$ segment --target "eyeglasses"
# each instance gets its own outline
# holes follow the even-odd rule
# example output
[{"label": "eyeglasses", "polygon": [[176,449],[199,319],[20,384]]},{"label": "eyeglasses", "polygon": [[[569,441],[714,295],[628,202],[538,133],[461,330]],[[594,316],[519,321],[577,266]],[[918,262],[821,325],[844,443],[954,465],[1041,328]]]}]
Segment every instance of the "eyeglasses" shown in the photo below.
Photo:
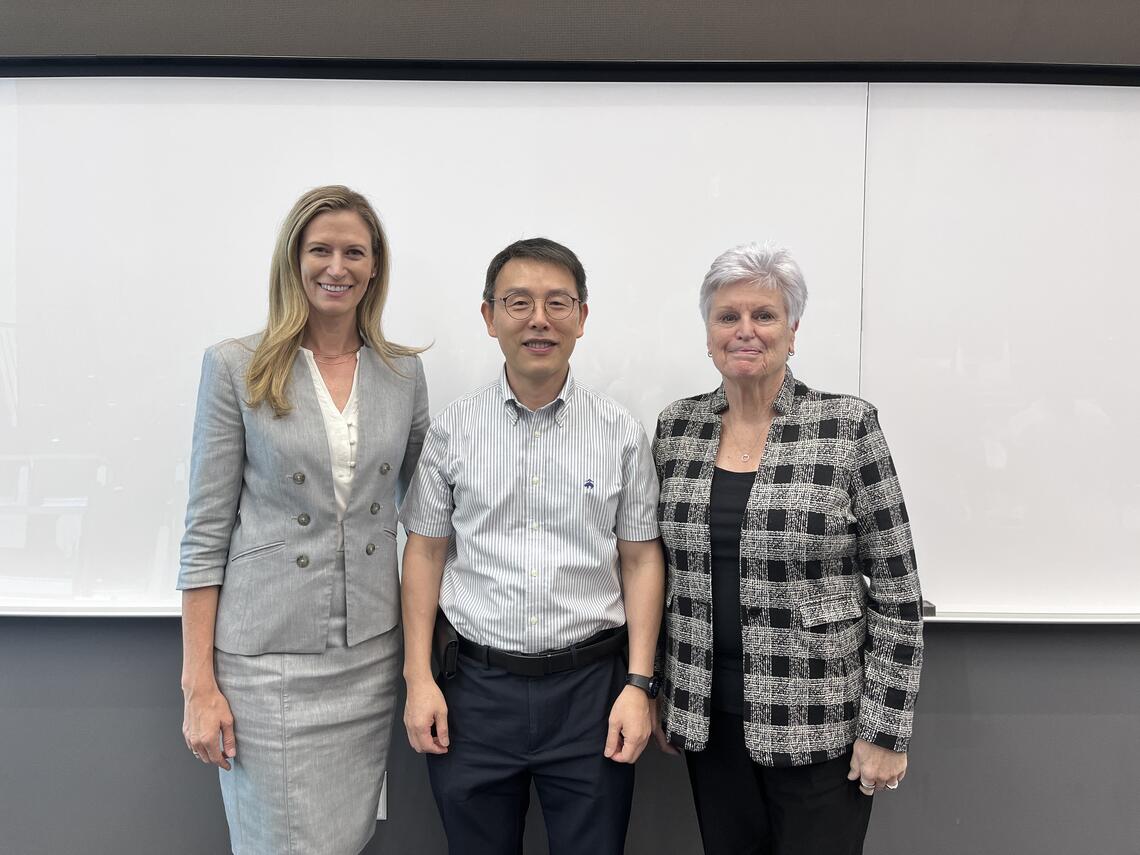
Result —
[{"label": "eyeglasses", "polygon": [[[535,302],[531,296],[523,292],[515,292],[503,297],[489,299],[490,303],[501,302],[509,316],[518,320],[527,320],[534,314]],[[564,293],[555,293],[546,297],[543,302],[545,315],[549,318],[555,320],[567,319],[572,313],[576,303],[582,303],[580,299]]]}]

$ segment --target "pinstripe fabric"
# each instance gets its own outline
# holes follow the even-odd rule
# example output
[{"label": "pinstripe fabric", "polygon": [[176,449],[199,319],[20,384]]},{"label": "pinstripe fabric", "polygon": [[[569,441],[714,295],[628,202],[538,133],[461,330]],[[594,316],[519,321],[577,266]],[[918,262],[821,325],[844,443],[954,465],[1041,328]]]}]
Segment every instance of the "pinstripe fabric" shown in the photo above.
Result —
[{"label": "pinstripe fabric", "polygon": [[571,372],[558,398],[533,413],[516,400],[503,372],[498,380],[455,401],[433,421],[400,519],[408,530],[429,537],[452,537],[442,582],[440,606],[462,636],[499,649],[532,653],[564,647],[625,622],[616,540],[640,541],[656,539],[658,489],[648,440],[639,422],[614,401],[575,381]]},{"label": "pinstripe fabric", "polygon": [[[789,370],[774,404],[775,414],[746,510],[741,533],[740,598],[744,668],[744,733],[752,759],[765,766],[787,766],[821,762],[839,756],[858,737],[899,752],[907,749],[922,657],[921,597],[906,508],[891,457],[872,406],[854,397],[819,393],[794,380]],[[726,398],[722,387],[714,392],[675,402],[660,414],[653,452],[661,483],[660,520],[668,567],[664,701],[665,726],[670,739],[688,750],[701,750],[708,740],[712,662],[711,562],[708,517],[710,489]]]}]

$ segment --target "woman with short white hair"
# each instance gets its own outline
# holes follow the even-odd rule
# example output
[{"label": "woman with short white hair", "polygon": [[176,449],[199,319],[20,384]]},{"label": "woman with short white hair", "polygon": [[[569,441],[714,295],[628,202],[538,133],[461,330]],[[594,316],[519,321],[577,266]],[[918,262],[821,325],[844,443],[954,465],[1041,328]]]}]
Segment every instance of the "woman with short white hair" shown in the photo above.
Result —
[{"label": "woman with short white hair", "polygon": [[660,414],[653,448],[661,485],[660,522],[668,566],[665,667],[657,742],[666,751],[684,750],[706,854],[767,853],[771,855],[850,855],[861,852],[874,792],[895,789],[903,778],[922,657],[921,598],[907,513],[892,460],[873,406],[853,396],[817,392],[794,378],[788,366],[807,297],[803,274],[786,249],[751,243],[728,250],[715,259],[700,289],[700,309],[706,326],[708,354],[723,378],[719,389],[674,402]]}]

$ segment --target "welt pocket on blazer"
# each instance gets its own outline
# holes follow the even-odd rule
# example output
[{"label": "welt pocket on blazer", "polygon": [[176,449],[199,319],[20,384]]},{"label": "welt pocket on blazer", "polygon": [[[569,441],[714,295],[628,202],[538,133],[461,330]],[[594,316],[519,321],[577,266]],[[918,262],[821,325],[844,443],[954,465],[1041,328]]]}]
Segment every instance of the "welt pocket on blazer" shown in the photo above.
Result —
[{"label": "welt pocket on blazer", "polygon": [[855,592],[831,592],[822,596],[798,601],[797,606],[802,624],[806,627],[813,627],[828,623],[833,623],[845,620],[861,618],[865,613],[865,606],[860,595]]},{"label": "welt pocket on blazer", "polygon": [[281,540],[247,549],[235,555],[230,557],[229,562],[234,563],[278,550],[284,548],[285,541]]}]

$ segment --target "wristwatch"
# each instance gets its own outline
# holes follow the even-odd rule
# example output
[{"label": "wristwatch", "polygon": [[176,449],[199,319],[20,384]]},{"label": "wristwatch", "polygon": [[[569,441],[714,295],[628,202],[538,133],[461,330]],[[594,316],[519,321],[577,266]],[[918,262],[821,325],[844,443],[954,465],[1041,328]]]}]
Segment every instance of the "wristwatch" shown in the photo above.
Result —
[{"label": "wristwatch", "polygon": [[658,695],[660,690],[661,682],[660,678],[656,675],[649,677],[632,673],[628,673],[625,679],[625,685],[631,685],[644,691],[650,699],[655,699]]}]

